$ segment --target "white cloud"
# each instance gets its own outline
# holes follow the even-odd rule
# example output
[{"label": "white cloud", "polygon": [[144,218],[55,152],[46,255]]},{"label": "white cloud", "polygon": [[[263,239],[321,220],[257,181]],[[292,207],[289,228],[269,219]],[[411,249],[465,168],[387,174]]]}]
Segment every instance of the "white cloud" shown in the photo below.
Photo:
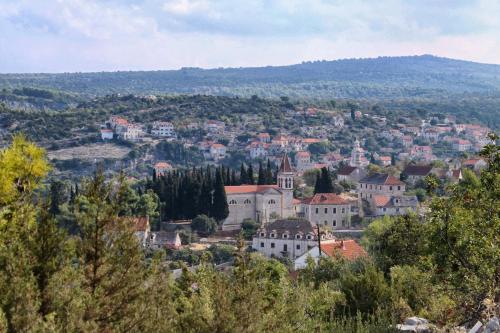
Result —
[{"label": "white cloud", "polygon": [[417,54],[429,53],[444,56],[486,62],[500,63],[500,20],[497,14],[500,10],[500,2],[494,0],[462,1],[416,1],[396,0],[374,1],[361,0],[341,1],[311,0],[252,0],[246,1],[218,0],[0,0],[0,72],[63,71],[85,71],[178,68],[184,66],[214,67],[223,66],[251,66],[289,64],[307,60]]}]

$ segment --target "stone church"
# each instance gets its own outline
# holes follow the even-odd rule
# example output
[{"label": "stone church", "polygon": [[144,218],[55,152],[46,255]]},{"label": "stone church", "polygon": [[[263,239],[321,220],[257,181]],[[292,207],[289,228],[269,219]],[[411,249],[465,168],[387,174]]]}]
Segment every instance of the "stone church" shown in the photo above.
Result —
[{"label": "stone church", "polygon": [[229,215],[225,220],[222,227],[223,230],[237,230],[241,228],[241,223],[246,219],[251,219],[260,223],[267,223],[275,220],[279,218],[286,218],[295,216],[293,192],[294,172],[292,168],[287,153],[282,157],[277,179],[277,185],[251,185],[225,186],[225,190],[229,207]]}]

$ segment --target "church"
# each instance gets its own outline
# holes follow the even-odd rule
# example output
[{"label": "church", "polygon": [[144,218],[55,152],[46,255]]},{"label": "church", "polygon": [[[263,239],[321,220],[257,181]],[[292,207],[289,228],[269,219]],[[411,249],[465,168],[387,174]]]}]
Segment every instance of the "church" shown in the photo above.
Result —
[{"label": "church", "polygon": [[229,216],[223,221],[222,230],[237,230],[241,228],[241,223],[246,219],[251,219],[262,224],[274,221],[279,218],[286,218],[295,216],[293,193],[294,173],[287,154],[284,154],[281,160],[280,167],[277,176],[277,185],[251,185],[225,186],[225,190],[229,207]]}]

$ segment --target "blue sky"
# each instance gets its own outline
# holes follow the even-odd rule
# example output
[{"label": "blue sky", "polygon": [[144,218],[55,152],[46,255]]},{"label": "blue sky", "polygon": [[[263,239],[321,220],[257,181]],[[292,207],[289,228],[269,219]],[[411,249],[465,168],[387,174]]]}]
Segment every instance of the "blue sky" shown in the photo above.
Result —
[{"label": "blue sky", "polygon": [[308,0],[29,0],[0,0],[0,72],[59,72],[176,69],[182,67],[225,67],[282,65],[311,60],[370,57],[393,55],[431,54],[475,61],[500,64],[500,0]]}]

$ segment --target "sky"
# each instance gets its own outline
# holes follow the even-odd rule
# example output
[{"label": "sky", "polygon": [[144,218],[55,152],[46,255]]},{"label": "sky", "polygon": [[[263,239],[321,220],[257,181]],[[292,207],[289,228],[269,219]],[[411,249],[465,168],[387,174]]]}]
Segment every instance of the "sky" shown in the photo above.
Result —
[{"label": "sky", "polygon": [[500,64],[500,0],[250,0],[0,0],[0,73],[53,72],[83,72],[96,71],[177,69],[183,67],[239,67],[294,64],[304,61],[428,54],[487,63]]}]

